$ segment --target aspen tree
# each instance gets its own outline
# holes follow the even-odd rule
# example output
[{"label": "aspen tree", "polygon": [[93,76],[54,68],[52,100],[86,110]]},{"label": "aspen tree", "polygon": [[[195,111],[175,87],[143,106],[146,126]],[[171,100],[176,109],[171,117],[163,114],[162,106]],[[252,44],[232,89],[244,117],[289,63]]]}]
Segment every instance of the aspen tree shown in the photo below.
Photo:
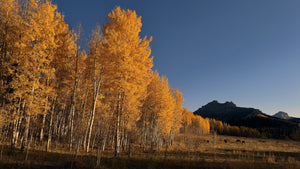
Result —
[{"label": "aspen tree", "polygon": [[157,141],[159,136],[159,132],[158,117],[159,117],[158,112],[160,107],[159,102],[161,98],[161,90],[162,88],[161,83],[161,79],[159,76],[158,72],[154,72],[150,80],[150,82],[147,88],[147,97],[144,102],[142,110],[141,125],[142,130],[141,130],[143,146],[150,138],[151,149],[153,150],[154,146]]},{"label": "aspen tree", "polygon": [[69,143],[69,148],[71,151],[73,144],[73,130],[74,120],[76,105],[76,99],[78,87],[79,81],[79,51],[80,45],[79,47],[80,41],[80,34],[82,30],[81,25],[79,25],[77,29],[77,36],[74,36],[74,41],[76,41],[75,59],[74,74],[73,91],[72,91],[70,108],[68,120],[69,122],[68,126],[69,130],[70,142]]},{"label": "aspen tree", "polygon": [[50,87],[49,83],[54,79],[54,73],[55,71],[50,64],[53,58],[53,53],[56,46],[54,42],[54,26],[56,25],[55,16],[56,6],[52,5],[49,1],[43,3],[37,0],[30,0],[29,2],[27,15],[24,18],[24,33],[23,31],[21,42],[18,47],[20,50],[19,55],[14,59],[17,66],[17,70],[15,73],[15,77],[12,81],[12,84],[14,92],[12,98],[21,99],[24,104],[23,112],[25,117],[25,127],[21,149],[23,152],[28,141],[27,140],[30,122],[30,116],[40,114],[43,110],[47,109],[46,103],[47,99],[47,94],[52,91],[47,87]]},{"label": "aspen tree", "polygon": [[98,99],[102,89],[102,85],[104,81],[104,70],[105,63],[104,65],[103,45],[102,43],[103,37],[101,33],[101,30],[99,25],[97,25],[93,32],[91,39],[89,43],[90,48],[90,52],[87,59],[91,60],[90,61],[91,66],[91,70],[89,70],[91,74],[91,78],[93,83],[92,96],[92,103],[90,111],[90,115],[88,121],[88,123],[85,136],[87,136],[87,140],[84,140],[84,146],[86,141],[86,150],[88,153],[89,149],[92,132],[94,121],[96,108]]},{"label": "aspen tree", "polygon": [[76,49],[77,49],[75,41],[77,36],[69,30],[68,24],[65,23],[64,19],[64,15],[57,12],[56,15],[56,19],[57,23],[55,27],[55,42],[57,46],[52,63],[52,66],[55,70],[55,79],[56,81],[55,86],[54,97],[52,100],[52,106],[50,112],[50,116],[48,134],[47,145],[46,150],[49,150],[51,143],[54,128],[52,129],[53,126],[57,127],[52,124],[54,117],[55,109],[59,110],[63,110],[67,107],[66,99],[71,97],[72,79],[74,79],[73,66],[75,63]]},{"label": "aspen tree", "polygon": [[17,35],[20,28],[20,17],[17,13],[18,9],[19,11],[19,6],[17,5],[15,0],[1,0],[0,3],[0,105],[2,111],[4,112],[4,105],[7,99],[6,97],[7,95],[7,91],[8,87],[9,79],[11,75],[11,69],[12,59],[16,54],[17,53],[15,44],[19,39]]},{"label": "aspen tree", "polygon": [[191,124],[193,131],[194,134],[199,134],[203,135],[204,134],[208,134],[210,132],[210,128],[209,119],[204,119],[200,116],[199,115],[195,115],[192,119],[192,124]]},{"label": "aspen tree", "polygon": [[183,132],[185,133],[188,126],[192,123],[192,119],[194,116],[193,112],[192,112],[185,108],[183,108],[182,124],[183,128]]},{"label": "aspen tree", "polygon": [[123,10],[119,7],[116,7],[108,16],[109,21],[106,22],[103,29],[105,53],[106,59],[110,61],[107,66],[109,77],[107,80],[110,87],[110,95],[115,99],[112,103],[115,121],[114,127],[115,129],[115,152],[114,156],[118,157],[120,149],[120,137],[125,128],[129,128],[134,126],[140,115],[139,110],[142,104],[141,100],[144,98],[149,77],[151,72],[152,62],[152,58],[149,58],[151,51],[149,44],[152,38],[148,39],[145,36],[142,40],[139,35],[142,26],[141,17],[138,17],[135,11],[127,10]]},{"label": "aspen tree", "polygon": [[173,89],[172,91],[174,99],[175,99],[175,105],[173,115],[174,113],[174,120],[170,135],[170,142],[171,146],[174,139],[174,135],[179,132],[180,127],[181,127],[183,111],[183,102],[184,100],[181,92],[177,89]]},{"label": "aspen tree", "polygon": [[155,72],[152,77],[149,85],[148,86],[148,95],[146,99],[143,106],[143,113],[141,119],[142,123],[143,131],[149,133],[149,137],[145,135],[143,139],[150,138],[151,150],[154,150],[154,146],[163,139],[167,142],[174,122],[174,115],[175,101],[167,79],[164,75],[161,79],[157,72]]},{"label": "aspen tree", "polygon": [[16,69],[17,64],[15,60],[20,51],[18,45],[21,41],[20,35],[22,34],[24,25],[22,21],[20,6],[16,0],[0,0],[0,111],[1,115],[6,117],[6,122],[11,122],[12,128],[10,132],[11,144],[11,149],[16,148],[15,147],[19,133],[19,129],[20,125],[21,117],[22,102],[20,98],[16,99],[13,95],[12,79],[15,78],[14,72]]},{"label": "aspen tree", "polygon": [[159,112],[159,120],[158,118],[159,124],[160,132],[165,139],[167,139],[167,135],[168,137],[170,133],[174,122],[174,116],[175,100],[172,94],[172,92],[168,82],[168,80],[164,75],[161,79],[162,88],[161,89],[161,94],[162,94],[158,104],[159,104],[160,108]]},{"label": "aspen tree", "polygon": [[[14,43],[14,50],[15,55],[11,57],[11,61],[6,63],[10,64],[11,79],[9,85],[11,92],[9,93],[10,105],[19,105],[18,108],[10,108],[11,113],[13,110],[17,114],[24,114],[25,122],[25,130],[24,130],[22,150],[24,150],[27,140],[30,122],[30,116],[36,116],[39,114],[44,114],[44,118],[50,106],[49,101],[53,98],[54,74],[55,70],[51,65],[56,48],[56,45],[54,41],[55,33],[54,27],[56,26],[55,14],[56,6],[51,4],[49,1],[42,2],[37,0],[30,0],[23,10],[17,11],[20,9],[20,5],[16,6],[15,12],[19,17],[19,21],[16,20],[14,23],[19,23],[19,30],[14,33],[18,40],[18,43]],[[40,139],[43,135],[43,126],[40,133]],[[0,1],[7,4],[8,1]],[[17,120],[19,124],[21,120]],[[13,129],[13,136],[15,133]]]}]

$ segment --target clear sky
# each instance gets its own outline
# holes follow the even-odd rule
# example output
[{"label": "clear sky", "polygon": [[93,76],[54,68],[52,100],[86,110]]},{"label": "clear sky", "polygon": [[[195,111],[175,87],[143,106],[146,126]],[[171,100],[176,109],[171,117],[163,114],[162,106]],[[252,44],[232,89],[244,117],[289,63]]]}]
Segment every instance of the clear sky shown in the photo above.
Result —
[{"label": "clear sky", "polygon": [[286,111],[289,115],[300,117],[300,0],[192,0],[52,0],[58,7],[59,11],[63,13],[68,24],[74,28],[79,22],[83,25],[84,37],[88,38],[92,28],[97,24],[104,24],[108,13],[117,6],[128,9],[135,10],[142,18],[143,26],[141,35],[154,36],[151,45],[154,60],[154,69],[167,76],[172,87],[178,88],[183,94],[185,99],[184,106],[193,111],[213,100],[218,100],[219,102],[232,101],[239,106],[257,108],[268,114],[274,114],[279,111]]}]

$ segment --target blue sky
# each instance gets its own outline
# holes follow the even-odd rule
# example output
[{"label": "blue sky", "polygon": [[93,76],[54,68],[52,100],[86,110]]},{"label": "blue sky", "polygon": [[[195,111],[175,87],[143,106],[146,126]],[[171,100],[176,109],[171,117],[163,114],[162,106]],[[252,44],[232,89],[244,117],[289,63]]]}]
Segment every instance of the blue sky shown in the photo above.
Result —
[{"label": "blue sky", "polygon": [[68,24],[73,28],[79,23],[83,24],[84,36],[87,40],[92,28],[97,24],[104,24],[108,13],[117,6],[128,9],[135,10],[142,18],[143,25],[141,35],[154,36],[151,45],[154,61],[154,69],[167,76],[172,87],[178,88],[183,93],[185,100],[184,107],[193,111],[213,100],[218,100],[219,102],[232,101],[239,106],[257,108],[268,114],[273,114],[279,111],[284,111],[293,116],[300,117],[300,1],[296,0],[225,0],[147,0],[52,0],[58,7],[59,11],[63,13]]}]

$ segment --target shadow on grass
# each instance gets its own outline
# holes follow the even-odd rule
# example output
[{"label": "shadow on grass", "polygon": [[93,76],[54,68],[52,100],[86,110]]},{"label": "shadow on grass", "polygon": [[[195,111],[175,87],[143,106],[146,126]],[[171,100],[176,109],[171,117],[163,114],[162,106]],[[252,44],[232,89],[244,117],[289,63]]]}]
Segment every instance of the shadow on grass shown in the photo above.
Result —
[{"label": "shadow on grass", "polygon": [[[119,158],[109,158],[109,154],[102,157],[100,166],[97,168],[112,169],[161,169],[180,169],[184,168],[197,169],[236,169],[240,168],[247,169],[265,169],[272,168],[276,169],[287,168],[287,166],[282,163],[273,163],[275,164],[259,161],[256,162],[227,160],[220,160],[222,156],[218,155],[216,160],[201,158],[203,156],[212,157],[212,154],[197,153],[192,155],[193,159],[183,158],[183,156],[187,156],[187,152],[174,152],[170,151],[166,159],[162,154],[158,154],[134,156],[133,158],[129,159],[124,155]],[[16,149],[13,153],[10,151],[9,147],[5,147],[0,162],[0,169],[8,169],[12,168],[19,169],[56,169],[60,168],[65,169],[75,169],[79,168],[86,169],[95,168],[96,158],[94,155],[79,155],[73,162],[73,155],[69,153],[63,153],[49,152],[34,150],[29,152],[27,161],[24,160],[27,153],[22,153]],[[296,168],[297,166],[288,165],[288,168]],[[198,156],[198,158],[194,157]]]}]

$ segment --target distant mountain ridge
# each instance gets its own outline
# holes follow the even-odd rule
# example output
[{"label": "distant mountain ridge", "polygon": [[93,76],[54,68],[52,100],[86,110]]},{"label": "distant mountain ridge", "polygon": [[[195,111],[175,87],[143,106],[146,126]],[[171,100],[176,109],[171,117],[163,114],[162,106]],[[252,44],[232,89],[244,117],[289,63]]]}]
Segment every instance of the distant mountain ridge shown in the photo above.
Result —
[{"label": "distant mountain ridge", "polygon": [[200,108],[193,113],[204,117],[213,118],[219,120],[225,120],[240,119],[244,118],[251,117],[261,114],[263,116],[268,116],[260,111],[260,110],[252,108],[248,108],[238,107],[232,102],[219,103],[219,102],[215,100],[211,102]]},{"label": "distant mountain ridge", "polygon": [[273,115],[273,117],[277,117],[278,118],[287,120],[292,121],[298,123],[300,123],[300,118],[292,117],[288,115],[288,113],[281,111],[279,111],[279,112]]},{"label": "distant mountain ridge", "polygon": [[203,106],[194,112],[194,114],[199,115],[205,118],[211,118],[222,121],[234,126],[243,126],[257,129],[261,132],[266,132],[273,135],[269,137],[279,138],[283,138],[288,135],[296,129],[298,128],[297,117],[294,122],[294,120],[288,120],[275,117],[268,115],[260,111],[259,109],[251,108],[238,107],[232,102],[219,103],[219,102],[215,100]]}]

